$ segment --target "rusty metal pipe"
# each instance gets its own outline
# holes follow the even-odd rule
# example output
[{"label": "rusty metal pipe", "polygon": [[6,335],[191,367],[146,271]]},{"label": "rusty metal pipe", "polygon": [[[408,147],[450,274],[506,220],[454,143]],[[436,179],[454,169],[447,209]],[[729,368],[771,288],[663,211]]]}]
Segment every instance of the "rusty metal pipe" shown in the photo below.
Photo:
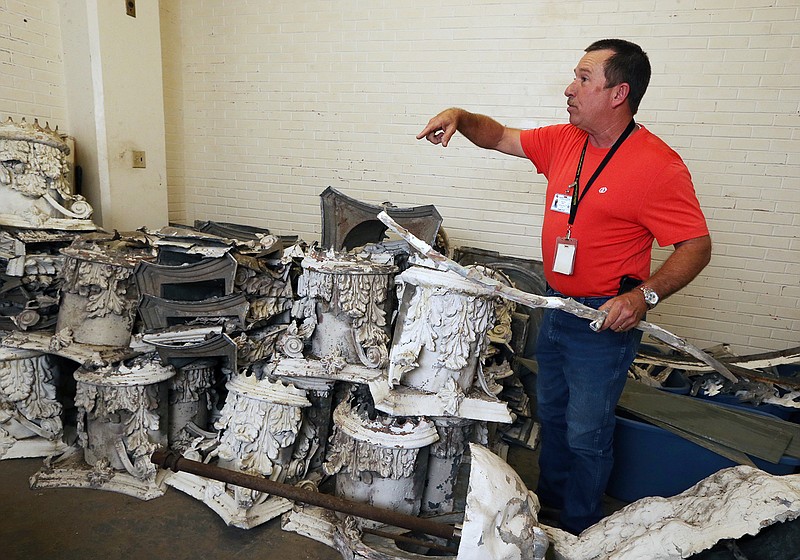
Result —
[{"label": "rusty metal pipe", "polygon": [[157,449],[151,456],[151,462],[160,467],[177,472],[181,471],[286,498],[290,500],[344,513],[425,534],[439,537],[449,540],[460,535],[455,526],[379,508],[369,505],[271,480],[187,459],[168,449]]},{"label": "rusty metal pipe", "polygon": [[402,542],[412,544],[418,547],[441,552],[445,552],[455,556],[459,553],[457,548],[450,547],[433,542],[400,534],[393,533],[386,531],[382,531],[365,527],[362,529],[363,533],[373,535],[392,540],[396,543]]}]

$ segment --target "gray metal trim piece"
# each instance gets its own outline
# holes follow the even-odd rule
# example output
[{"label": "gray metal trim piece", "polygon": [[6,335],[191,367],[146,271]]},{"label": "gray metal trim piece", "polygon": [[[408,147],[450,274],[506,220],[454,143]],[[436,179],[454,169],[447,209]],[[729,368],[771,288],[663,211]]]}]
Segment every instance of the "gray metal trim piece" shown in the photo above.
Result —
[{"label": "gray metal trim piece", "polygon": [[224,295],[229,295],[233,292],[237,263],[234,257],[228,253],[223,257],[207,258],[197,262],[173,266],[144,261],[139,262],[134,270],[136,284],[140,294],[162,297],[162,286],[167,285],[187,284],[220,279],[224,281],[225,291]]},{"label": "gray metal trim piece", "polygon": [[238,321],[238,326],[244,328],[246,316],[249,305],[243,293],[238,293],[227,296],[192,302],[169,300],[146,294],[142,296],[139,308],[139,312],[145,325],[146,332],[152,332],[170,327],[170,319],[186,319],[186,323],[199,324],[209,324],[214,319],[234,319]]},{"label": "gray metal trim piece", "polygon": [[322,218],[322,247],[326,249],[332,248],[338,251],[351,249],[370,243],[378,243],[382,241],[387,227],[376,218],[379,212],[384,211],[416,236],[432,245],[443,219],[433,204],[406,208],[396,208],[387,203],[380,205],[372,205],[350,197],[329,186],[320,194]]}]

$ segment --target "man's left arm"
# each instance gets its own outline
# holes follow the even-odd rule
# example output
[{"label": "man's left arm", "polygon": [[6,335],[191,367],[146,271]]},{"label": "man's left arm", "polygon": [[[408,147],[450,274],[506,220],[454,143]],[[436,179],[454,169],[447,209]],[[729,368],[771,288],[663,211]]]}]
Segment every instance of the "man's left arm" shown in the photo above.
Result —
[{"label": "man's left arm", "polygon": [[[644,284],[657,293],[661,301],[683,288],[693,280],[710,261],[712,247],[710,236],[706,235],[674,244],[673,252],[658,270]],[[607,312],[607,316],[600,330],[609,328],[615,331],[625,331],[635,327],[645,314],[648,308],[642,290],[635,289],[610,300],[599,309]]]}]

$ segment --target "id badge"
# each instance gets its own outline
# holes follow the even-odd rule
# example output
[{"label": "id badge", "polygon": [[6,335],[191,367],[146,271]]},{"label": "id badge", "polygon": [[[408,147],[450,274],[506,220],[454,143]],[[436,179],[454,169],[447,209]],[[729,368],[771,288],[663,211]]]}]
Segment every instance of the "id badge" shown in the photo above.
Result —
[{"label": "id badge", "polygon": [[577,246],[577,240],[573,238],[559,237],[556,240],[556,247],[552,271],[554,272],[566,275],[570,275],[573,273]]},{"label": "id badge", "polygon": [[570,212],[572,197],[573,196],[561,193],[558,193],[554,196],[551,207],[551,210],[562,213],[569,214]]}]

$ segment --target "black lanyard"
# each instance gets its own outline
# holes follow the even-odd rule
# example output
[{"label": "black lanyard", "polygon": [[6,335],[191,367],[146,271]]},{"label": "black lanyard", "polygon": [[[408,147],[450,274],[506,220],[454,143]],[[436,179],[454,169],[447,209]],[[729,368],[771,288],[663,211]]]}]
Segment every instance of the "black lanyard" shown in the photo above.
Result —
[{"label": "black lanyard", "polygon": [[626,129],[616,141],[599,165],[587,183],[583,190],[579,196],[579,181],[583,163],[589,140],[588,136],[582,150],[576,172],[571,202],[569,218],[568,224],[571,226],[574,222],[579,204],[587,193],[591,186],[617,150],[622,144],[627,137],[631,134],[635,127],[635,121],[632,119]]}]

